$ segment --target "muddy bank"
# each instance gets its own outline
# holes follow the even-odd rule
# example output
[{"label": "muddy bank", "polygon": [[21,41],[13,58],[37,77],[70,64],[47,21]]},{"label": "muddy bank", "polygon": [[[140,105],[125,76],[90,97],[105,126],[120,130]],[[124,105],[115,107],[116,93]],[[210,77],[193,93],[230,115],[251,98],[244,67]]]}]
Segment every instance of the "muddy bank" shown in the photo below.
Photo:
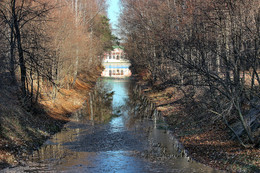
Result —
[{"label": "muddy bank", "polygon": [[[73,119],[65,125],[61,132],[54,135],[38,150],[29,156],[27,165],[4,170],[3,172],[98,172],[192,172],[210,172],[214,173],[221,172],[206,166],[190,160],[186,157],[183,157],[183,153],[179,152],[180,148],[179,144],[168,130],[163,129],[164,123],[157,116],[157,111],[149,104],[148,100],[130,87],[128,87],[132,84],[130,80],[102,79],[96,84],[95,89],[90,93],[95,94],[93,101],[94,114],[93,121],[89,121],[88,108],[84,107],[77,111],[69,118]],[[97,110],[104,110],[106,104],[108,110],[112,109],[112,113],[119,115],[107,121],[106,112],[111,114],[111,111],[107,111],[97,112]],[[101,105],[100,100],[105,100],[113,91],[113,99],[107,99],[107,104],[104,101]],[[108,85],[107,89],[101,89],[107,85],[102,85],[103,81]],[[98,93],[103,93],[100,98]],[[153,120],[149,117],[157,117]],[[112,105],[108,104],[112,100]]]},{"label": "muddy bank", "polygon": [[0,113],[1,111],[0,122],[0,170],[7,167],[11,167],[19,165],[23,165],[24,161],[22,160],[25,158],[35,150],[40,148],[41,145],[54,134],[60,131],[64,124],[68,122],[71,114],[80,108],[88,97],[88,93],[95,83],[100,75],[102,70],[101,68],[97,68],[94,74],[87,74],[90,75],[87,80],[77,80],[73,89],[68,89],[60,88],[54,101],[51,95],[46,94],[42,94],[38,103],[30,110],[24,108],[18,98],[19,92],[16,88],[2,88],[0,92],[1,97],[0,102]]},{"label": "muddy bank", "polygon": [[260,172],[260,150],[252,148],[244,148],[238,144],[236,140],[231,139],[229,131],[220,119],[213,119],[201,104],[198,99],[200,94],[196,93],[189,95],[190,91],[190,87],[182,88],[178,88],[173,86],[163,87],[165,89],[159,89],[150,85],[142,80],[138,80],[138,84],[140,88],[141,95],[146,96],[150,102],[154,104],[159,114],[166,124],[161,128],[166,128],[173,132],[173,133],[182,144],[187,152],[188,156],[197,161],[220,170],[227,170],[233,172]]}]

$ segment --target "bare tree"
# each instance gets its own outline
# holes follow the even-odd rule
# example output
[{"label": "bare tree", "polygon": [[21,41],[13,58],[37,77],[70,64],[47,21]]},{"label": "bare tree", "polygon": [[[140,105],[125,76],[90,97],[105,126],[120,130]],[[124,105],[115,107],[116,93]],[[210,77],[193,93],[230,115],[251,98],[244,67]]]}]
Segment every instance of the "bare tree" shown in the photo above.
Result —
[{"label": "bare tree", "polygon": [[[166,1],[126,0],[122,0],[124,11],[121,17],[122,34],[124,34],[126,50],[128,56],[134,66],[136,71],[148,71],[151,84],[156,87],[160,87],[166,83],[179,86],[195,86],[198,88],[209,91],[210,95],[209,106],[211,111],[220,116],[242,144],[244,143],[241,138],[242,134],[246,134],[248,143],[257,144],[257,136],[253,135],[252,128],[259,127],[256,116],[249,113],[252,109],[259,109],[254,100],[260,100],[258,96],[259,80],[258,72],[259,68],[259,7],[260,3],[257,1],[229,1],[225,0],[203,1],[198,0],[194,1],[182,1],[170,0]],[[240,121],[240,126],[242,130],[238,130],[229,124],[229,121],[232,117]],[[244,109],[243,105],[249,103],[250,107],[249,110]]]}]

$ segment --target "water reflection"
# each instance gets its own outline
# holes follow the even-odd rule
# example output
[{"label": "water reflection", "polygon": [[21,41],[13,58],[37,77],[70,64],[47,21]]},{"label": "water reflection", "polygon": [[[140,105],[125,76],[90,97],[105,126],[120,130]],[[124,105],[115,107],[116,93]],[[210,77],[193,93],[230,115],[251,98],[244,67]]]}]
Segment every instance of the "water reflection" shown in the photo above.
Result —
[{"label": "water reflection", "polygon": [[[154,128],[154,122],[149,118],[154,111],[152,106],[148,109],[149,105],[147,101],[141,101],[139,96],[131,88],[132,83],[128,80],[120,80],[104,79],[102,86],[109,84],[111,89],[115,92],[113,96],[112,111],[110,109],[110,115],[116,114],[120,117],[115,117],[108,123],[92,123],[87,116],[83,116],[84,112],[76,113],[73,119],[78,121],[73,121],[67,124],[63,130],[48,141],[45,144],[39,151],[34,152],[30,159],[31,163],[28,167],[22,168],[17,168],[21,173],[23,169],[28,172],[37,170],[36,172],[40,171],[47,172],[219,172],[198,163],[189,161],[188,157],[180,157],[179,144],[169,131]],[[105,109],[102,104],[102,98],[95,98],[98,102],[94,104],[96,111],[100,113],[101,107]],[[96,114],[94,120],[101,120],[100,115]],[[100,94],[94,95],[100,97]],[[86,108],[85,112],[89,112]],[[93,91],[97,93],[100,91]],[[103,96],[106,95],[104,91]]]},{"label": "water reflection", "polygon": [[127,118],[127,112],[124,108],[125,104],[125,101],[128,100],[128,95],[129,89],[131,85],[131,81],[130,80],[116,79],[103,79],[103,80],[106,84],[110,85],[112,89],[114,92],[112,105],[114,114],[121,115],[111,120],[110,124],[111,128],[110,129],[112,133],[117,132],[119,132],[125,130],[125,122]]}]

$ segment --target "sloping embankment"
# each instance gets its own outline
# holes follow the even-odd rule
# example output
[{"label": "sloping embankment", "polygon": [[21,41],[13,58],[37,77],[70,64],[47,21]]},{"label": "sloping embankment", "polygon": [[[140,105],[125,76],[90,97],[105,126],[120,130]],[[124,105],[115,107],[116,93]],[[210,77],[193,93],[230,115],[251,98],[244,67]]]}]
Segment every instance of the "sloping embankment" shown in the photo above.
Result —
[{"label": "sloping embankment", "polygon": [[96,82],[101,73],[102,69],[97,67],[94,74],[89,73],[88,75],[87,82],[83,81],[77,80],[74,89],[62,89],[58,92],[55,100],[52,100],[50,96],[42,96],[38,104],[29,112],[24,109],[19,101],[17,96],[18,92],[15,88],[11,89],[1,90],[0,93],[1,96],[0,103],[0,169],[10,166],[21,164],[23,156],[25,156],[41,146],[51,135],[58,132],[69,119],[70,114],[81,107],[87,98],[87,94]]},{"label": "sloping embankment", "polygon": [[164,89],[154,89],[146,82],[139,79],[138,84],[141,88],[142,95],[146,96],[150,102],[154,104],[157,110],[164,118],[170,130],[174,132],[174,134],[188,152],[190,157],[197,161],[215,168],[217,169],[226,170],[233,172],[256,172],[260,171],[260,150],[255,148],[244,148],[235,141],[230,138],[230,133],[222,121],[214,118],[210,115],[200,103],[199,99],[201,99],[201,93],[196,93],[191,95],[187,95],[190,89],[188,86],[184,88],[179,88],[172,86],[164,87]]}]

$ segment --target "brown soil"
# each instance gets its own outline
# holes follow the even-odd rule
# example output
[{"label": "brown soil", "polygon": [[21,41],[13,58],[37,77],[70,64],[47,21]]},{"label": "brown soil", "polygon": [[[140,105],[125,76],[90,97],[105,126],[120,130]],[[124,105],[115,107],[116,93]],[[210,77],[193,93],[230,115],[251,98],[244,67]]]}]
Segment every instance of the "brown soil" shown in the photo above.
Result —
[{"label": "brown soil", "polygon": [[[28,113],[27,109],[23,108],[17,96],[19,93],[16,88],[1,88],[0,93],[1,98],[0,102],[0,169],[10,166],[21,164],[21,158],[25,157],[27,154],[40,147],[46,139],[47,139],[52,135],[60,130],[66,122],[70,121],[69,117],[73,111],[74,112],[81,107],[87,98],[87,94],[94,85],[101,73],[102,68],[97,67],[94,74],[88,74],[87,78],[82,76],[78,77],[83,80],[77,80],[73,89],[60,89],[55,100],[51,100],[51,96],[42,93],[39,103],[35,105]],[[50,87],[49,90],[53,90]]]},{"label": "brown soil", "polygon": [[159,91],[150,87],[147,83],[140,80],[139,84],[143,89],[144,94],[148,97],[151,102],[155,103],[159,112],[164,116],[171,129],[179,140],[187,150],[190,156],[195,160],[220,170],[227,170],[231,172],[260,172],[260,149],[250,148],[244,148],[236,141],[231,139],[229,130],[226,127],[221,120],[217,119],[208,112],[206,112],[204,107],[200,104],[199,99],[200,93],[196,93],[190,96],[186,94],[189,93],[189,86],[181,90],[174,87],[168,87]]}]

